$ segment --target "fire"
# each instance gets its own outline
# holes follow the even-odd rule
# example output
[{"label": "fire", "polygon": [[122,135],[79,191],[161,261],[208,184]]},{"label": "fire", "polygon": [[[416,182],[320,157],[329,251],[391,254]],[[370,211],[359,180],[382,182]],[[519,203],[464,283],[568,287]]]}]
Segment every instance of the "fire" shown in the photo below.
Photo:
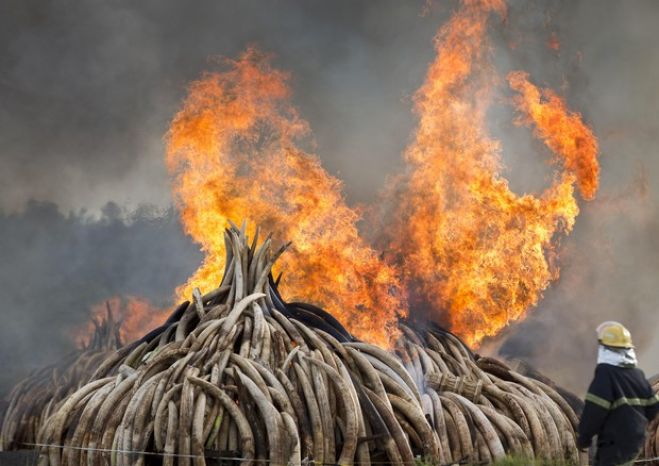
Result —
[{"label": "fire", "polygon": [[547,47],[552,50],[556,52],[560,52],[560,42],[556,33],[557,32],[552,32],[547,42]]},{"label": "fire", "polygon": [[539,195],[513,193],[501,174],[500,143],[487,135],[486,114],[499,79],[491,63],[491,48],[487,38],[488,21],[494,14],[505,18],[506,6],[502,0],[465,0],[449,22],[440,29],[435,41],[437,56],[414,100],[420,123],[404,155],[408,170],[391,185],[389,201],[395,203],[385,229],[381,255],[360,236],[356,226],[361,216],[343,200],[340,181],[328,174],[307,147],[311,145],[308,125],[289,102],[288,75],[271,67],[268,58],[251,48],[221,72],[209,73],[190,86],[189,93],[168,132],[167,165],[173,179],[173,188],[185,229],[207,254],[199,270],[178,291],[179,298],[188,298],[194,286],[206,291],[218,286],[223,272],[225,248],[223,231],[229,220],[246,220],[251,227],[258,224],[277,238],[293,241],[292,251],[281,257],[282,291],[288,299],[310,300],[328,309],[359,338],[388,346],[396,335],[396,319],[407,314],[407,304],[445,323],[474,346],[521,317],[536,304],[551,281],[558,277],[555,253],[559,236],[570,232],[579,211],[574,193],[576,184],[585,200],[593,199],[598,187],[597,141],[578,113],[571,112],[552,90],[538,90],[521,71],[508,76],[521,125],[534,126],[534,133],[555,155],[557,173],[552,184]]},{"label": "fire", "polygon": [[111,317],[116,322],[120,323],[119,337],[122,342],[129,343],[143,336],[145,331],[158,327],[167,319],[168,311],[154,306],[145,299],[136,297],[121,297],[117,296],[92,306],[90,313],[91,317],[88,323],[84,326],[74,330],[74,338],[83,347],[88,343],[95,328],[94,321],[101,322]]},{"label": "fire", "polygon": [[302,299],[323,305],[360,338],[385,345],[396,332],[397,318],[406,313],[396,271],[380,260],[377,253],[360,238],[356,225],[361,216],[345,204],[341,191],[341,182],[323,169],[318,158],[304,149],[310,143],[308,126],[288,100],[290,94],[286,74],[272,68],[266,58],[251,48],[237,60],[230,62],[228,71],[208,74],[192,85],[182,108],[174,118],[168,134],[167,165],[173,176],[174,190],[186,232],[200,244],[206,255],[203,265],[178,292],[181,298],[190,297],[193,286],[207,291],[218,286],[223,272],[225,248],[223,232],[229,220],[246,220],[250,226],[257,224],[277,238],[292,241],[292,249],[278,261],[284,273],[282,291],[287,300]]},{"label": "fire", "polygon": [[397,179],[394,190],[398,204],[394,222],[396,226],[389,238],[390,257],[406,272],[404,285],[410,294],[411,305],[428,307],[432,316],[445,322],[470,344],[477,345],[484,337],[496,334],[511,322],[523,317],[528,309],[536,304],[551,280],[558,278],[555,254],[557,235],[571,231],[578,212],[573,185],[577,182],[585,199],[592,199],[597,189],[598,172],[596,140],[579,115],[568,111],[562,101],[550,91],[540,92],[530,84],[523,73],[511,73],[510,86],[519,93],[514,103],[524,115],[517,122],[536,125],[535,134],[562,158],[565,168],[540,196],[514,194],[501,174],[500,143],[488,136],[484,119],[498,78],[490,62],[491,50],[486,36],[487,24],[493,12],[506,15],[503,3],[466,2],[440,31],[436,39],[437,59],[430,65],[425,82],[415,96],[415,107],[420,119],[414,139],[405,154],[409,172]]},{"label": "fire", "polygon": [[593,199],[598,188],[599,178],[599,165],[597,160],[598,148],[597,141],[592,132],[584,123],[580,114],[569,111],[562,100],[550,89],[539,90],[528,81],[528,74],[518,71],[509,74],[508,79],[511,88],[519,93],[515,99],[516,107],[525,115],[517,120],[519,124],[536,124],[535,134],[558,156],[562,158],[566,169],[575,174],[580,191],[585,200]]}]

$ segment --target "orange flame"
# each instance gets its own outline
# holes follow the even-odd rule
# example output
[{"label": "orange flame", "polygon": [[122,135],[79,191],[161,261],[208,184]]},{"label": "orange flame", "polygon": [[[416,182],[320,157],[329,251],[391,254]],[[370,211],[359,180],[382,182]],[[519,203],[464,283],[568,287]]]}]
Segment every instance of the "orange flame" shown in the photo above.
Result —
[{"label": "orange flame", "polygon": [[560,52],[560,42],[556,33],[557,32],[552,32],[547,42],[547,47],[552,50],[556,52]]},{"label": "orange flame", "polygon": [[486,36],[488,20],[493,12],[505,17],[506,7],[502,0],[466,0],[435,38],[437,56],[414,100],[419,122],[413,141],[404,154],[409,167],[392,188],[397,204],[386,234],[384,260],[360,237],[356,225],[361,216],[346,204],[341,194],[341,182],[324,171],[317,157],[304,148],[310,144],[308,125],[289,102],[288,75],[272,68],[267,58],[250,48],[225,71],[207,74],[192,85],[181,110],[176,114],[168,134],[167,163],[186,232],[199,243],[206,256],[203,264],[177,294],[189,298],[193,285],[206,291],[218,286],[225,265],[223,230],[229,220],[247,220],[252,228],[256,223],[279,238],[293,241],[293,251],[283,256],[279,264],[286,275],[282,286],[285,297],[315,301],[339,318],[356,336],[383,345],[391,344],[397,318],[407,314],[407,301],[426,310],[474,345],[521,317],[536,304],[551,280],[558,278],[555,251],[558,235],[571,231],[578,212],[574,191],[575,182],[586,200],[593,199],[598,185],[597,143],[590,129],[550,90],[538,91],[520,71],[509,75],[509,84],[518,94],[513,101],[521,114],[516,123],[535,126],[534,134],[546,143],[562,164],[551,186],[538,196],[514,194],[501,174],[500,143],[489,137],[484,120],[498,78],[490,62],[491,48]]},{"label": "orange flame", "polygon": [[122,342],[128,343],[142,337],[146,331],[153,329],[164,323],[168,316],[168,310],[155,307],[145,299],[136,297],[121,297],[117,296],[92,306],[90,320],[86,325],[74,330],[74,338],[83,348],[89,342],[95,330],[94,320],[102,323],[107,317],[108,308],[112,315],[113,320],[119,323],[119,335]]},{"label": "orange flame", "polygon": [[562,100],[550,89],[539,90],[528,81],[528,73],[517,71],[509,74],[508,78],[511,88],[520,94],[514,99],[518,109],[526,115],[516,121],[520,124],[529,124],[534,123],[536,127],[535,134],[555,153],[563,158],[563,162],[566,168],[577,176],[577,180],[582,196],[587,200],[592,200],[598,188],[599,180],[599,165],[597,160],[598,148],[597,141],[592,132],[583,122],[580,114],[568,110]]},{"label": "orange flame", "polygon": [[529,115],[520,122],[536,124],[536,134],[563,158],[566,169],[541,196],[515,195],[501,176],[500,143],[488,137],[485,120],[496,78],[489,59],[490,48],[486,38],[487,21],[492,11],[505,15],[503,3],[466,2],[440,31],[436,39],[437,58],[430,66],[425,82],[415,97],[415,107],[420,119],[414,140],[405,153],[409,173],[397,180],[395,187],[399,203],[390,240],[390,257],[406,271],[405,285],[413,306],[428,306],[431,314],[449,323],[452,330],[474,345],[487,336],[495,335],[509,323],[524,316],[527,309],[535,305],[550,281],[559,275],[553,259],[556,235],[572,229],[578,209],[572,185],[577,180],[585,198],[592,199],[597,188],[597,143],[579,115],[567,111],[563,102],[550,91],[544,91],[545,102],[540,102],[539,94],[522,73],[510,74],[511,87],[523,93],[516,100],[517,107]]},{"label": "orange flame", "polygon": [[189,297],[193,286],[207,291],[218,286],[223,272],[225,248],[223,230],[229,220],[247,220],[252,227],[257,223],[276,238],[293,241],[292,251],[280,258],[279,265],[285,274],[281,290],[287,298],[310,300],[324,306],[361,338],[385,345],[395,333],[397,317],[405,312],[395,271],[380,260],[375,252],[360,237],[357,230],[358,213],[346,205],[341,194],[341,182],[327,173],[321,166],[317,157],[302,148],[308,135],[308,127],[288,101],[287,75],[272,68],[265,57],[251,49],[231,63],[229,71],[208,74],[192,85],[182,108],[174,118],[168,136],[167,164],[174,177],[174,189],[186,231],[199,243],[206,255],[203,265],[178,292],[180,297]]}]

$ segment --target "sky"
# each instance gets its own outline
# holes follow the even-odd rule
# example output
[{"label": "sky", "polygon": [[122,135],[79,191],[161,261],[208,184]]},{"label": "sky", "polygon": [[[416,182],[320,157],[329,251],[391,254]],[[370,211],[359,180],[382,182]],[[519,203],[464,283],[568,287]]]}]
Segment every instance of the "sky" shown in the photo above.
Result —
[{"label": "sky", "polygon": [[[190,83],[205,71],[217,69],[218,57],[235,57],[251,43],[274,56],[273,65],[290,73],[293,101],[312,128],[318,154],[326,170],[343,180],[345,197],[352,206],[374,201],[386,178],[402,168],[401,156],[415,125],[411,99],[433,57],[432,37],[458,5],[456,1],[278,0],[124,1],[9,0],[0,3],[0,265],[2,314],[13,323],[0,330],[0,357],[4,362],[17,341],[23,342],[22,357],[4,367],[15,377],[68,351],[67,332],[74,322],[85,317],[89,305],[117,294],[141,294],[164,304],[201,259],[198,249],[181,233],[172,204],[170,183],[164,163],[164,134]],[[659,4],[652,0],[630,3],[610,0],[553,1],[536,2],[511,0],[507,20],[492,27],[496,63],[504,77],[508,69],[525,69],[538,85],[554,87],[592,127],[601,145],[601,189],[595,202],[583,203],[574,233],[561,243],[562,276],[524,323],[513,326],[491,346],[505,354],[526,359],[575,391],[584,391],[595,357],[594,329],[601,320],[616,318],[630,327],[638,341],[641,363],[648,373],[659,372],[659,339],[654,338],[659,300],[659,161],[656,154],[659,125],[659,49],[656,44]],[[491,132],[502,141],[506,177],[516,192],[540,192],[552,173],[527,130],[513,126],[509,109],[497,105],[489,116]],[[41,338],[56,349],[35,358],[28,342]],[[50,338],[41,324],[46,320],[53,326]],[[561,46],[556,51],[547,45],[553,36]],[[148,250],[149,237],[161,247]]]}]

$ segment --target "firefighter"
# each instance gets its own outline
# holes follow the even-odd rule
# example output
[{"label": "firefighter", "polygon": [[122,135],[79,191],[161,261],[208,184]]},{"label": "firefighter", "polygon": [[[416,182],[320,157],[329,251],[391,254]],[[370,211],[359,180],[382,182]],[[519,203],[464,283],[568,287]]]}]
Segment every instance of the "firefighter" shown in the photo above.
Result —
[{"label": "firefighter", "polygon": [[631,465],[643,446],[647,425],[659,411],[659,397],[655,395],[642,370],[637,367],[637,361],[630,333],[624,326],[617,322],[608,321],[601,324],[597,329],[599,346],[597,365],[594,378],[585,397],[585,404],[579,425],[577,442],[580,449],[586,449],[591,445],[593,437],[597,435],[597,447],[594,465],[599,466],[610,466]]}]

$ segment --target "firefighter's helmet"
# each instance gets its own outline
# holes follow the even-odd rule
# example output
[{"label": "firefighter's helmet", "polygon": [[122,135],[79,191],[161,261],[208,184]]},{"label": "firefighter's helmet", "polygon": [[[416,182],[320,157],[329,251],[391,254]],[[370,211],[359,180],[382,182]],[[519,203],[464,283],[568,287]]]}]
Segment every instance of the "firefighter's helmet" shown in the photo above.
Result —
[{"label": "firefighter's helmet", "polygon": [[618,322],[612,321],[606,321],[599,325],[597,329],[598,340],[600,344],[611,347],[618,348],[632,348],[634,347],[630,333],[628,329]]}]

